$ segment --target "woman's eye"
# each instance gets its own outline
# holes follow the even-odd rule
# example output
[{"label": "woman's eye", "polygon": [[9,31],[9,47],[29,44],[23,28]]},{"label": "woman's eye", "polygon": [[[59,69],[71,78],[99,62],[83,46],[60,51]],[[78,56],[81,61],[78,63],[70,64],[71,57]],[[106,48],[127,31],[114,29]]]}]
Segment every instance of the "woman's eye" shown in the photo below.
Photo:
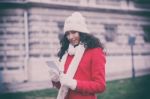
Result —
[{"label": "woman's eye", "polygon": [[75,34],[76,32],[77,31],[72,31],[72,34]]}]

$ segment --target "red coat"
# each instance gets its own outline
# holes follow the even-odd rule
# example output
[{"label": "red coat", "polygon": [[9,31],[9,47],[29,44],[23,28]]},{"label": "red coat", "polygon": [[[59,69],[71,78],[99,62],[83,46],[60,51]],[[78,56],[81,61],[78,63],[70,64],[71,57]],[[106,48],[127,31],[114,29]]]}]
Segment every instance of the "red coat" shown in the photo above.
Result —
[{"label": "red coat", "polygon": [[[77,85],[76,90],[72,90],[70,89],[65,99],[97,99],[95,94],[98,93],[102,93],[105,89],[105,65],[106,61],[105,59],[105,55],[101,49],[102,48],[94,48],[92,49],[87,49],[84,53],[74,77],[77,81]],[[67,70],[70,63],[73,58],[73,56],[68,55],[65,65],[65,72],[64,70],[65,74]],[[59,87],[58,85],[57,87]]]}]

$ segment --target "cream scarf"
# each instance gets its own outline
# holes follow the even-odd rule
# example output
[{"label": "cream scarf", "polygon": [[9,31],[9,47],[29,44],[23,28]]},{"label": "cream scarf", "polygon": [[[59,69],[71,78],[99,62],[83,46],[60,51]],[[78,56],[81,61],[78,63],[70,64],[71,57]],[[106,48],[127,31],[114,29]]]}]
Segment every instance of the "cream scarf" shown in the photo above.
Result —
[{"label": "cream scarf", "polygon": [[[64,72],[62,71],[64,71],[64,67],[67,57],[68,54],[74,55],[73,54],[75,55],[73,59],[70,64],[68,69],[66,75],[68,75],[73,78],[75,74],[79,64],[84,53],[85,49],[83,44],[79,44],[79,45],[75,47],[75,49],[72,48],[70,44],[68,50],[68,51],[69,52],[64,54],[60,63],[60,71]],[[67,94],[68,90],[68,88],[67,88],[63,86],[64,87],[61,86],[58,93],[57,99],[64,99]]]}]

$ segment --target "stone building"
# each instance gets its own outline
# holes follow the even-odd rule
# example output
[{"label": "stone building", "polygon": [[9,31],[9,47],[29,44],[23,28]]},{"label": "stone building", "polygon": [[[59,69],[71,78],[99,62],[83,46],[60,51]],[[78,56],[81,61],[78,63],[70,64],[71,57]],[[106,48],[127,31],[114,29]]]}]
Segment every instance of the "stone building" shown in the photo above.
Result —
[{"label": "stone building", "polygon": [[[61,38],[63,30],[63,25],[65,18],[75,11],[79,11],[86,17],[87,21],[88,27],[92,34],[98,37],[105,46],[107,54],[106,75],[107,80],[119,79],[131,77],[133,76],[132,71],[134,65],[135,76],[145,75],[150,73],[150,16],[150,5],[148,0],[143,0],[143,2],[139,0],[1,0],[0,3],[0,85],[9,84],[21,84],[33,82],[40,82],[48,80],[48,75],[46,71],[45,61],[55,59],[59,46],[59,39]],[[134,61],[132,59],[131,47],[129,43],[129,39],[131,36],[135,36],[135,43],[133,47],[133,51]],[[0,87],[1,90],[6,88],[4,87]]]}]

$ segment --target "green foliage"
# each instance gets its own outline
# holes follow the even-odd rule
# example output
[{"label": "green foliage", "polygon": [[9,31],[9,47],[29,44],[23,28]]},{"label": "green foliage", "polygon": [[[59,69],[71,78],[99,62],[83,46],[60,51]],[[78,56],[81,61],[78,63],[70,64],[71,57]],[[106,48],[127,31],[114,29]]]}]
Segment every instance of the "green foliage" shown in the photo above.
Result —
[{"label": "green foliage", "polygon": [[108,82],[106,91],[102,94],[99,94],[98,96],[99,98],[97,99],[142,99],[140,98],[145,99],[150,99],[149,88],[150,90],[150,76],[143,76],[145,77],[141,77],[133,79],[128,79],[120,80],[116,81]]},{"label": "green foliage", "polygon": [[150,4],[150,0],[133,0],[137,3],[142,4]]},{"label": "green foliage", "polygon": [[[98,94],[98,99],[142,99],[150,99],[149,88],[150,90],[150,75],[146,75],[148,76],[138,77],[134,79],[130,78],[131,79],[126,79],[111,81],[107,82],[107,87],[105,92],[101,94]],[[55,89],[46,89],[44,90],[35,91],[20,93],[12,93],[2,94],[0,95],[0,99],[56,99],[56,96],[58,91]]]},{"label": "green foliage", "polygon": [[55,99],[53,98],[57,96],[57,90],[55,89],[44,89],[46,90],[41,90],[26,92],[12,93],[1,94],[0,97],[0,99]]}]

